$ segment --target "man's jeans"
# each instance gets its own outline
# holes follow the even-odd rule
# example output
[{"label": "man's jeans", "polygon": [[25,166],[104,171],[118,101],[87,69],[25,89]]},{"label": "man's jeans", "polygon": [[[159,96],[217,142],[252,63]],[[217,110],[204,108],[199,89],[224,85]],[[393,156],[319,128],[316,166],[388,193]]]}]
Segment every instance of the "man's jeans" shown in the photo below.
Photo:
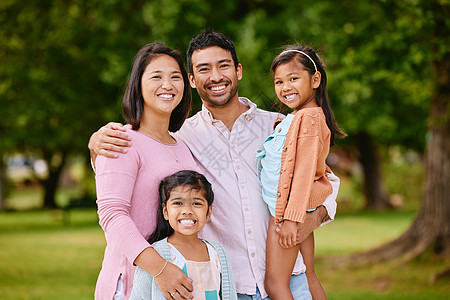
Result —
[{"label": "man's jeans", "polygon": [[[290,282],[291,291],[294,299],[297,300],[312,300],[312,297],[310,293],[308,284],[307,279],[305,273],[302,273],[298,275],[292,275]],[[238,294],[238,300],[270,300],[269,296],[263,299],[262,299],[258,287],[255,295]]]}]

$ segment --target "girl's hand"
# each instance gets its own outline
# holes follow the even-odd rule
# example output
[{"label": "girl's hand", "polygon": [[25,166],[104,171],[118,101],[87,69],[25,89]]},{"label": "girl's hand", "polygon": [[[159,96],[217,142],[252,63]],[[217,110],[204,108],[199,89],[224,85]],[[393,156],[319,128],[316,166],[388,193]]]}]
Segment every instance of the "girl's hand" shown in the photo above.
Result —
[{"label": "girl's hand", "polygon": [[131,145],[129,136],[125,132],[125,128],[123,124],[111,122],[106,125],[102,127],[96,132],[92,135],[89,141],[88,147],[91,153],[91,157],[94,162],[97,155],[101,155],[112,158],[117,157],[117,154],[113,152],[126,153],[126,150],[122,147],[128,147]]},{"label": "girl's hand", "polygon": [[154,279],[159,288],[162,292],[166,299],[192,299],[193,297],[191,293],[193,290],[192,280],[179,268],[173,264],[169,262],[161,274]]},{"label": "girl's hand", "polygon": [[296,245],[297,235],[297,222],[289,221],[290,220],[286,220],[281,224],[281,228],[278,233],[279,235],[279,245],[284,248],[288,248],[292,247]]}]

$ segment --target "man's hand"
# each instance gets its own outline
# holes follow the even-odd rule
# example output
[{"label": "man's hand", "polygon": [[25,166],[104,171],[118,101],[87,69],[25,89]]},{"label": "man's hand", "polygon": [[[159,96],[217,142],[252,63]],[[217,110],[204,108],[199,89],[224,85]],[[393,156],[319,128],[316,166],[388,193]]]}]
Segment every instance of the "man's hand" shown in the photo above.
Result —
[{"label": "man's hand", "polygon": [[[296,244],[300,244],[302,242],[316,229],[321,225],[323,221],[326,221],[328,217],[326,209],[322,204],[314,211],[306,214],[305,218],[303,223],[296,223],[297,225]],[[278,224],[276,230],[277,233],[280,233],[282,229],[282,224]]]},{"label": "man's hand", "polygon": [[125,153],[128,151],[122,147],[127,147],[131,146],[130,137],[125,133],[125,128],[123,124],[111,122],[106,125],[102,127],[96,132],[92,135],[89,141],[88,147],[90,151],[92,160],[94,163],[97,155],[101,155],[112,158],[117,157],[117,154],[113,152]]},{"label": "man's hand", "polygon": [[278,233],[279,237],[278,241],[281,247],[284,248],[290,248],[296,245],[297,233],[297,223],[292,221],[286,220],[281,224],[281,227]]}]

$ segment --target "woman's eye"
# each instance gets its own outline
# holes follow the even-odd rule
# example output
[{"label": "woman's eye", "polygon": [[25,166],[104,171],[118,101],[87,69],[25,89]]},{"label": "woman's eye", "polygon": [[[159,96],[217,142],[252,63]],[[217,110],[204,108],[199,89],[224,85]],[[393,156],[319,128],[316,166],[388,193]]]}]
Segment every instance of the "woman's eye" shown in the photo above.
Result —
[{"label": "woman's eye", "polygon": [[161,76],[157,75],[153,76],[152,75],[151,79],[161,79]]},{"label": "woman's eye", "polygon": [[294,81],[298,79],[298,77],[293,77],[289,80],[292,81]]}]

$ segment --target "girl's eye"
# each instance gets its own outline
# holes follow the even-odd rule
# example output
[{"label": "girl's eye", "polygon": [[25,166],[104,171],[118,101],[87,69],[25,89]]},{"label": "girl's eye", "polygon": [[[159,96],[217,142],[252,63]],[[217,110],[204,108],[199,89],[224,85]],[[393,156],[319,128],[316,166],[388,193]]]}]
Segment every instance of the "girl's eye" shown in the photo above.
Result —
[{"label": "girl's eye", "polygon": [[298,77],[293,77],[289,80],[292,81],[294,81],[298,79]]},{"label": "girl's eye", "polygon": [[175,75],[177,76],[172,76],[173,81],[174,80],[178,80],[181,79],[181,76]]},{"label": "girl's eye", "polygon": [[201,202],[194,202],[194,204],[193,202],[194,206],[201,206],[204,204]]},{"label": "girl's eye", "polygon": [[182,202],[180,201],[176,201],[171,203],[173,204],[171,205],[178,206],[182,205]]},{"label": "girl's eye", "polygon": [[278,80],[279,81],[275,81],[275,85],[283,84],[282,83],[282,81]]}]

